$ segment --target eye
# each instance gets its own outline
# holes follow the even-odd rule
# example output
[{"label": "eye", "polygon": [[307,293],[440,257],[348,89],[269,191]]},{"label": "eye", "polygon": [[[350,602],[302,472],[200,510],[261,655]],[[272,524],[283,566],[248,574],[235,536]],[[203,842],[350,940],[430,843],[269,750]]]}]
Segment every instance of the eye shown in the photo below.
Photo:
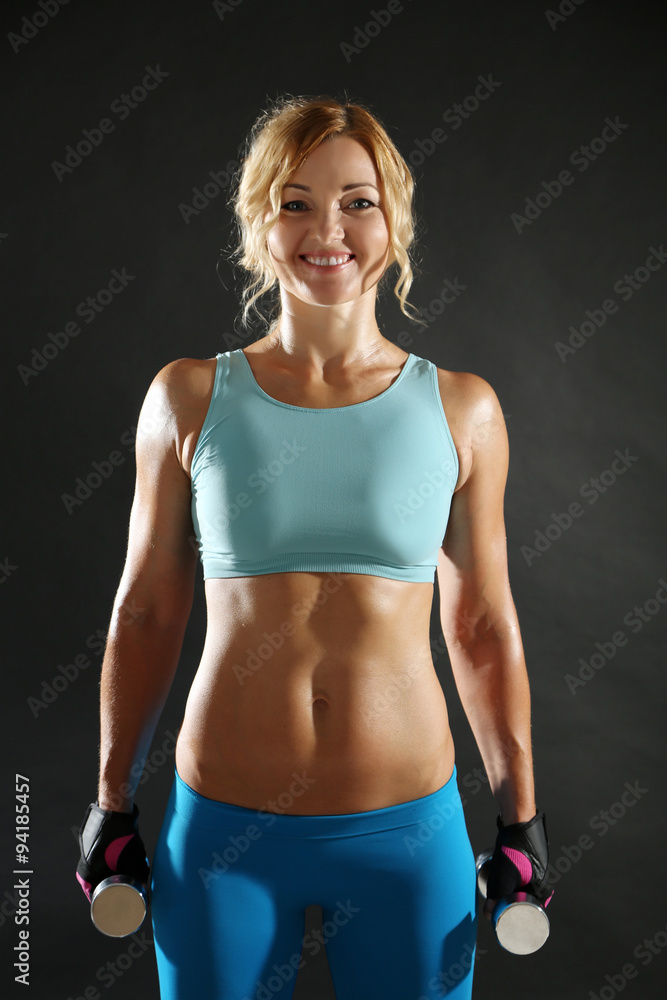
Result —
[{"label": "eye", "polygon": [[[376,207],[375,204],[368,199],[361,197],[351,202],[348,208],[353,208],[355,205],[363,209],[372,207]],[[364,203],[360,205],[359,203]]]},{"label": "eye", "polygon": [[284,209],[290,212],[295,211],[294,206],[300,206],[296,210],[298,211],[302,209],[307,207],[303,201],[297,200],[293,200],[288,202],[281,206]]}]

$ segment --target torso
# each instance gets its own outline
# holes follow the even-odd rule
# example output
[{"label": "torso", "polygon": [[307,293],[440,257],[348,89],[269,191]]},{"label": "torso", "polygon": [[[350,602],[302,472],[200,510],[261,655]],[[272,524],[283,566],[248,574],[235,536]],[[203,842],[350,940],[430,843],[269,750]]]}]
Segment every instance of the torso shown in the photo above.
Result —
[{"label": "torso", "polygon": [[[249,808],[297,815],[350,813],[382,808],[429,794],[446,784],[454,767],[454,751],[443,692],[434,669],[428,636],[434,584],[406,582],[368,575],[294,572],[209,580],[205,584],[208,624],[202,659],[191,689],[176,751],[176,765],[181,778],[203,796]],[[258,384],[272,397],[297,406],[322,407],[351,405],[382,393],[396,379],[408,355],[394,347],[386,367],[370,366],[340,385],[296,386],[289,373],[276,371],[265,360],[259,343],[244,349]],[[458,491],[470,472],[471,450],[466,437],[461,373],[438,370],[441,397],[459,459]],[[193,363],[190,381],[198,404],[187,408],[186,426],[180,427],[181,462],[187,474],[212,391],[215,359]]]}]

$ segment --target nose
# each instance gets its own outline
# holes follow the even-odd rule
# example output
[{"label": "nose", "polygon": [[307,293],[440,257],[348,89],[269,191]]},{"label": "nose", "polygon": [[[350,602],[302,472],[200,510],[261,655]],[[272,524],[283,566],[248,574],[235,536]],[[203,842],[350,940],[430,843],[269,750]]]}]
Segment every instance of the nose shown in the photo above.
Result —
[{"label": "nose", "polygon": [[343,240],[345,235],[342,212],[339,208],[333,206],[330,208],[321,208],[313,214],[311,226],[310,235],[318,242],[325,246],[330,243],[337,242]]}]

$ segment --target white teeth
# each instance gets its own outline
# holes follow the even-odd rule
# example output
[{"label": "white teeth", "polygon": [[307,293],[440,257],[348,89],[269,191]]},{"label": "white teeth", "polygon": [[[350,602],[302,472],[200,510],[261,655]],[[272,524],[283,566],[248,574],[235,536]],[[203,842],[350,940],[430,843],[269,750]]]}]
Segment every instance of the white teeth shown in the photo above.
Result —
[{"label": "white teeth", "polygon": [[342,256],[334,257],[314,257],[306,255],[305,258],[307,262],[321,266],[331,266],[344,263],[353,258],[350,254]]}]

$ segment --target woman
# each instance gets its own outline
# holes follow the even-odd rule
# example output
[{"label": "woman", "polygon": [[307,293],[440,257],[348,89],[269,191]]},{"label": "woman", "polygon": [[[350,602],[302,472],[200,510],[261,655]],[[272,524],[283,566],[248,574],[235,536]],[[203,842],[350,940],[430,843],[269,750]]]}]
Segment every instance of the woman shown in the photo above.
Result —
[{"label": "woman", "polygon": [[[99,813],[130,830],[116,868],[146,875],[143,847],[136,831],[136,779],[173,679],[192,602],[198,547],[204,567],[208,625],[202,659],[189,695],[176,750],[175,780],[153,862],[152,911],[162,1000],[198,996],[219,1000],[291,996],[298,967],[324,945],[338,1000],[471,996],[476,927],[474,862],[462,812],[446,706],[430,653],[429,626],[436,569],[441,597],[441,621],[461,699],[478,743],[500,814],[489,896],[528,884],[539,893],[546,862],[529,835],[544,825],[535,805],[531,756],[529,691],[518,624],[508,582],[503,507],[509,448],[502,413],[492,387],[476,375],[446,371],[397,347],[381,334],[375,313],[378,284],[398,269],[395,293],[404,312],[412,275],[407,252],[413,238],[413,184],[408,168],[379,122],[357,104],[288,98],[258,120],[252,132],[234,204],[241,231],[241,263],[255,278],[245,295],[244,319],[262,293],[277,285],[281,308],[266,337],[212,359],[175,361],[157,374],[142,408],[137,439],[137,487],[131,515],[127,562],[117,596],[102,671]],[[322,904],[323,930],[316,941],[303,939],[303,909],[312,902]],[[102,875],[88,855],[78,871],[88,890]]]}]

